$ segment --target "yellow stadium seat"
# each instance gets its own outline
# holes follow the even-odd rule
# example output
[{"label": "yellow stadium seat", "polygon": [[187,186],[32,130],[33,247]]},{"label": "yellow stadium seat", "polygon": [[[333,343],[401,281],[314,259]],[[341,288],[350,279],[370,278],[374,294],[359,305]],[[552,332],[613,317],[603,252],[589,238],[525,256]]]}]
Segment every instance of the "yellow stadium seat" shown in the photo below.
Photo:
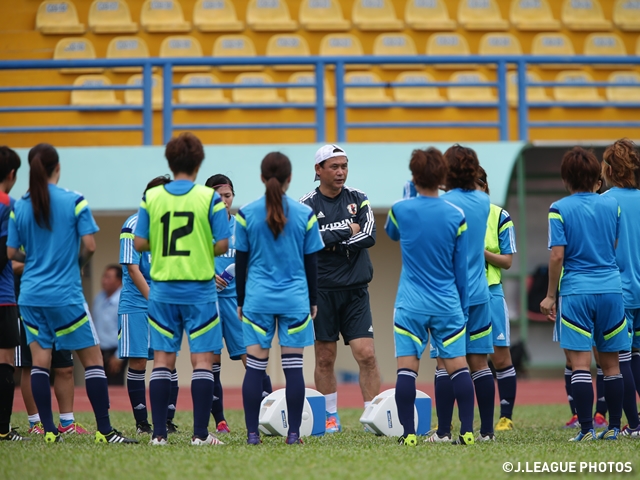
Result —
[{"label": "yellow stadium seat", "polygon": [[612,29],[612,23],[604,18],[603,10],[598,0],[564,0],[562,8],[562,21],[569,30],[578,31],[607,31]]},{"label": "yellow stadium seat", "polygon": [[[542,33],[535,36],[532,43],[531,52],[532,55],[543,56],[572,56],[576,54],[572,43],[566,35],[559,33]],[[547,64],[543,65],[539,65],[543,68],[566,68],[566,65],[554,64]]]},{"label": "yellow stadium seat", "polygon": [[[163,106],[163,86],[162,77],[159,75],[152,75],[152,106],[153,110],[162,110]],[[124,98],[125,104],[132,105],[142,105],[143,101],[143,89],[138,90],[125,90]],[[127,82],[127,85],[141,86],[143,82],[142,79],[142,74],[137,74],[130,77]]]},{"label": "yellow stadium seat", "polygon": [[[187,104],[225,104],[230,102],[224,95],[222,89],[216,88],[208,89],[178,89],[178,103]],[[186,74],[181,81],[181,85],[209,85],[218,84],[219,80],[214,76],[210,74]]]},{"label": "yellow stadium seat", "polygon": [[482,55],[494,56],[499,55],[522,55],[522,48],[518,39],[514,35],[507,33],[490,33],[485,35],[480,39],[479,54]]},{"label": "yellow stadium seat", "polygon": [[548,0],[512,0],[510,10],[510,21],[516,29],[523,31],[555,31],[559,30],[561,25],[559,21],[554,18]]},{"label": "yellow stadium seat", "polygon": [[[417,51],[416,46],[412,38],[405,34],[399,34],[391,33],[389,34],[380,34],[375,40],[373,50],[373,55],[386,56],[413,56],[417,55]],[[381,68],[389,70],[401,70],[420,69],[425,66],[421,64],[382,64]]]},{"label": "yellow stadium seat", "polygon": [[640,0],[616,0],[613,12],[613,21],[617,28],[623,31],[632,32],[636,32],[640,31]]},{"label": "yellow stadium seat", "polygon": [[299,13],[299,21],[302,27],[308,31],[348,31],[351,27],[351,22],[344,19],[342,9],[338,0],[303,0]]},{"label": "yellow stadium seat", "polygon": [[443,100],[437,87],[429,87],[428,84],[434,81],[433,77],[427,73],[417,72],[404,72],[397,77],[396,82],[409,83],[415,83],[416,86],[407,87],[393,86],[393,97],[396,102],[414,102],[429,103],[442,102]]},{"label": "yellow stadium seat", "polygon": [[[73,90],[71,93],[71,105],[89,106],[98,105],[118,105],[122,102],[116,98],[115,90]],[[74,86],[106,86],[111,85],[111,81],[105,75],[84,75],[77,78],[74,82]]]},{"label": "yellow stadium seat", "polygon": [[[470,55],[469,45],[465,37],[455,33],[447,34],[440,33],[431,35],[427,43],[426,54],[432,56],[466,56]],[[438,69],[456,69],[473,67],[473,65],[445,64],[437,64],[433,66]]]},{"label": "yellow stadium seat", "polygon": [[[599,103],[603,101],[598,92],[596,87],[565,87],[557,86],[553,88],[554,97],[557,101],[564,102]],[[572,71],[564,71],[559,73],[556,78],[557,82],[581,84],[594,82],[592,76],[586,72],[579,70]]]},{"label": "yellow stadium seat", "polygon": [[[596,56],[619,57],[623,57],[627,55],[626,47],[622,39],[617,34],[599,33],[594,33],[587,36],[584,46],[584,55]],[[594,64],[592,67],[596,69],[629,68],[633,68],[633,65],[623,66],[625,65],[599,64]]]},{"label": "yellow stadium seat", "polygon": [[347,87],[351,83],[359,83],[363,84],[372,83],[381,83],[380,77],[374,73],[368,72],[352,72],[345,75],[345,86],[344,95],[347,103],[383,103],[390,102],[391,98],[386,95],[384,87]]},{"label": "yellow stadium seat", "polygon": [[[324,56],[360,56],[364,54],[363,48],[359,38],[351,34],[330,34],[323,37],[320,44],[319,55]],[[366,69],[370,68],[370,65],[347,65],[346,69]],[[334,65],[331,65],[327,68],[334,69]]]},{"label": "yellow stadium seat", "polygon": [[[92,60],[96,59],[96,53],[93,45],[87,38],[64,38],[58,41],[54,51],[53,60]],[[67,74],[94,73],[102,73],[104,68],[66,68],[60,69],[60,73]]]},{"label": "yellow stadium seat", "polygon": [[[173,58],[177,57],[184,58],[201,58],[203,54],[201,46],[198,40],[191,36],[169,36],[164,39],[160,47],[159,57],[164,58]],[[206,72],[212,69],[208,66],[175,66],[172,71],[179,72],[183,72],[187,71],[196,72]]]},{"label": "yellow stadium seat", "polygon": [[247,24],[252,30],[262,32],[269,32],[276,31],[291,32],[297,30],[298,26],[297,22],[291,19],[289,10],[285,0],[250,0],[247,10]]},{"label": "yellow stadium seat", "polygon": [[127,3],[123,0],[94,0],[90,7],[88,18],[89,29],[96,34],[136,33],[138,30],[138,24],[132,21],[130,11]]},{"label": "yellow stadium seat", "polygon": [[414,30],[423,31],[448,31],[455,30],[456,26],[456,22],[451,19],[444,0],[407,0],[405,8],[405,23]]},{"label": "yellow stadium seat", "polygon": [[353,4],[352,17],[353,24],[360,30],[365,31],[398,31],[403,29],[404,25],[402,21],[398,19],[391,0],[355,0]]},{"label": "yellow stadium seat", "polygon": [[502,18],[499,8],[495,0],[460,0],[458,8],[458,23],[467,30],[476,31],[500,31],[508,29],[509,23]]},{"label": "yellow stadium seat", "polygon": [[[285,93],[287,102],[292,103],[310,103],[314,104],[316,101],[316,95],[315,86],[308,88],[287,88]],[[315,74],[313,73],[303,72],[305,73],[295,73],[289,78],[288,83],[301,84],[308,84],[315,85]],[[325,78],[324,89],[324,97],[325,107],[331,108],[335,107],[336,100]]]},{"label": "yellow stadium seat", "polygon": [[[507,99],[510,106],[515,108],[518,104],[518,77],[517,72],[508,73],[507,84]],[[530,103],[540,103],[549,102],[550,98],[548,97],[544,88],[540,87],[528,86],[526,91],[527,101]],[[531,72],[527,72],[527,80],[533,82],[540,82],[541,80],[538,74]]]},{"label": "yellow stadium seat", "polygon": [[145,31],[152,33],[158,32],[175,33],[189,32],[191,29],[191,24],[185,21],[182,9],[180,3],[176,0],[146,0],[142,6],[140,20]]},{"label": "yellow stadium seat", "polygon": [[[276,88],[241,88],[237,89],[232,89],[232,98],[234,103],[282,103],[283,99],[279,97]],[[264,85],[273,83],[272,78],[263,73],[242,73],[236,78],[235,83],[245,85]]]},{"label": "yellow stadium seat", "polygon": [[[496,98],[492,87],[476,86],[470,87],[447,87],[447,96],[450,102],[495,102]],[[485,75],[481,73],[473,71],[456,72],[451,76],[450,81],[457,83],[467,83],[486,82],[488,81]]]},{"label": "yellow stadium seat", "polygon": [[238,20],[235,8],[231,0],[198,0],[194,6],[193,15],[193,24],[200,32],[241,32],[244,28],[244,22]]},{"label": "yellow stadium seat", "polygon": [[612,86],[606,88],[605,92],[606,98],[609,102],[630,103],[640,103],[640,74],[634,72],[624,71],[612,72],[608,78],[608,82],[617,83],[630,83],[637,84],[637,87],[631,86],[622,86],[618,87]]},{"label": "yellow stadium seat", "polygon": [[43,34],[81,34],[85,33],[85,25],[79,23],[77,11],[75,6],[71,1],[65,0],[45,0],[39,5],[36,17],[36,29]]},{"label": "yellow stadium seat", "polygon": [[[109,44],[107,50],[106,58],[110,59],[147,58],[150,56],[148,47],[145,41],[141,38],[133,36],[120,36],[112,39]],[[119,67],[112,69],[116,72],[126,72],[133,73],[142,71],[142,67]]]},{"label": "yellow stadium seat", "polygon": [[[310,55],[310,50],[306,39],[298,35],[286,34],[273,35],[267,44],[266,52],[266,56],[287,57],[294,56],[298,56],[302,57]],[[313,70],[314,66],[296,65],[277,65],[272,67],[275,70]]]},{"label": "yellow stadium seat", "polygon": [[[255,47],[250,38],[244,35],[222,35],[215,40],[212,56],[217,57],[228,57],[232,58],[245,57],[256,57],[256,52]],[[265,67],[259,66],[222,66],[218,68],[222,71],[261,71]]]}]

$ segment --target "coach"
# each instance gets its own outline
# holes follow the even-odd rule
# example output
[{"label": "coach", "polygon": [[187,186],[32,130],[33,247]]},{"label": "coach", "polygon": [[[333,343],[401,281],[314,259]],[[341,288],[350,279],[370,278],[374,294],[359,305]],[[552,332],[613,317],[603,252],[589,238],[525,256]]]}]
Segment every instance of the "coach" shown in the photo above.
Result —
[{"label": "coach", "polygon": [[318,221],[325,248],[318,253],[318,312],[314,321],[316,338],[315,347],[316,364],[315,371],[315,386],[326,397],[327,423],[327,434],[342,431],[337,410],[337,384],[334,370],[339,334],[351,349],[360,371],[360,383],[365,409],[380,390],[380,376],[375,356],[371,310],[369,302],[368,283],[372,280],[373,268],[367,249],[375,244],[376,229],[373,212],[366,194],[359,190],[345,186],[348,172],[348,158],[343,149],[336,145],[324,145],[315,154],[315,180],[320,180],[320,186],[299,200],[313,209]]}]

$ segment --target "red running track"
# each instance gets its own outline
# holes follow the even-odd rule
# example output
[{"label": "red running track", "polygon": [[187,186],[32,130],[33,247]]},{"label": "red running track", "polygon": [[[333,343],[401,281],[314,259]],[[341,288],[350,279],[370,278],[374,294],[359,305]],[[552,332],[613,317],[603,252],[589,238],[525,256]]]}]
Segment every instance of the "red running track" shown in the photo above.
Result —
[{"label": "red running track", "polygon": [[[564,380],[519,380],[517,388],[517,405],[537,405],[562,404],[567,403]],[[342,384],[338,386],[339,398],[339,404],[341,408],[362,408],[362,398],[358,384]],[[111,409],[118,411],[129,411],[131,408],[127,392],[125,387],[109,387]],[[224,401],[225,409],[242,409],[242,403],[241,388],[224,388]],[[92,409],[83,387],[76,387],[74,408],[75,412],[90,412]],[[189,387],[180,387],[178,410],[191,410],[192,402]],[[19,387],[15,393],[14,411],[26,411]],[[433,398],[434,394],[433,384],[418,384],[418,389],[423,391]],[[57,403],[52,391],[53,410],[57,411]],[[382,390],[395,387],[391,384],[383,385]]]}]

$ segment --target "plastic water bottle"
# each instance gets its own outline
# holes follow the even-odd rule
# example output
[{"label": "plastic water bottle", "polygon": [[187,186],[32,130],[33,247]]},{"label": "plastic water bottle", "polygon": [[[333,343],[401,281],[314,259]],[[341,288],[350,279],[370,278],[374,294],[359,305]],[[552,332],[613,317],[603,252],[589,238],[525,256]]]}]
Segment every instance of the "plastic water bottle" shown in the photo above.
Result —
[{"label": "plastic water bottle", "polygon": [[[227,285],[231,283],[231,282],[235,277],[235,263],[234,263],[232,264],[231,264],[222,272],[220,276],[223,280],[227,282]],[[218,287],[217,286],[217,291],[219,292],[223,290],[222,288]]]}]

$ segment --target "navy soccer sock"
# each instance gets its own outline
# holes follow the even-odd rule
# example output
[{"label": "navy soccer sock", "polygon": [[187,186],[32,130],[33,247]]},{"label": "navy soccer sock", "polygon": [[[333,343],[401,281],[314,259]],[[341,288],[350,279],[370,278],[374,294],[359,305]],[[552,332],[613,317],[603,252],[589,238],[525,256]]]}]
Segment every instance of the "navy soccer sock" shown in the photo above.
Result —
[{"label": "navy soccer sock", "polygon": [[512,418],[517,386],[516,371],[513,365],[500,370],[496,370],[498,389],[500,400],[500,417]]},{"label": "navy soccer sock", "polygon": [[455,400],[455,395],[451,379],[445,369],[436,368],[435,397],[437,418],[438,418],[437,434],[441,437],[451,433],[451,424]]},{"label": "navy soccer sock", "polygon": [[302,354],[282,354],[282,365],[286,381],[286,388],[285,392],[287,405],[289,426],[288,433],[290,434],[295,433],[299,435],[305,398],[305,387],[303,373],[303,358]]},{"label": "navy soccer sock", "polygon": [[208,438],[208,430],[211,402],[213,397],[214,387],[214,380],[212,371],[207,369],[195,369],[192,374],[191,389],[193,405],[194,425],[194,436],[204,439]]},{"label": "navy soccer sock", "polygon": [[263,397],[267,396],[273,392],[270,376],[265,372],[265,374],[263,378],[263,382],[262,386],[263,390]]},{"label": "navy soccer sock", "polygon": [[639,423],[636,399],[636,388],[631,365],[631,361],[632,357],[631,352],[624,352],[619,354],[619,361],[620,369],[623,379],[624,385],[623,408],[628,423],[630,428],[634,429],[638,427]]},{"label": "navy soccer sock", "polygon": [[417,372],[404,368],[397,371],[397,376],[395,394],[395,398],[399,420],[404,429],[403,437],[405,437],[410,434],[416,434],[415,430],[414,407],[416,395],[416,384]]},{"label": "navy soccer sock", "polygon": [[636,391],[640,396],[640,352],[635,350],[632,354],[631,368],[634,378]]},{"label": "navy soccer sock", "polygon": [[565,380],[565,388],[567,396],[567,400],[568,400],[572,415],[577,415],[574,399],[572,393],[572,386],[571,382],[573,371],[569,366],[565,366],[564,378]]},{"label": "navy soccer sock", "polygon": [[129,368],[127,374],[127,389],[133,412],[134,417],[137,424],[148,422],[148,414],[146,402],[145,371]]},{"label": "navy soccer sock", "polygon": [[247,355],[247,361],[245,375],[242,387],[243,403],[245,414],[245,422],[248,433],[254,433],[259,434],[258,425],[259,427],[259,412],[262,399],[262,383],[268,363],[268,358],[264,359],[259,359],[251,355]]},{"label": "navy soccer sock", "polygon": [[177,370],[174,369],[171,374],[171,391],[168,408],[167,415],[167,420],[173,421],[177,407],[177,402],[179,391],[178,377]]},{"label": "navy soccer sock", "polygon": [[576,408],[576,412],[581,425],[582,433],[587,434],[593,427],[593,420],[592,413],[594,396],[591,373],[586,370],[574,370],[572,376],[572,394]]},{"label": "navy soccer sock", "polygon": [[15,370],[13,366],[9,364],[0,364],[0,434],[9,434],[15,388],[14,373]]},{"label": "navy soccer sock", "polygon": [[487,368],[473,373],[471,375],[474,385],[481,423],[480,432],[483,435],[493,433],[493,419],[495,407],[495,385],[491,369]]},{"label": "navy soccer sock", "polygon": [[153,369],[149,385],[150,400],[152,413],[153,429],[153,436],[167,438],[167,427],[166,423],[171,393],[171,376],[172,372],[167,368],[161,367]]},{"label": "navy soccer sock", "polygon": [[619,374],[611,376],[604,376],[604,396],[605,396],[609,413],[609,428],[616,428],[620,429],[623,405],[624,393],[624,382],[622,374]]},{"label": "navy soccer sock", "polygon": [[596,391],[596,413],[600,413],[601,415],[606,416],[608,403],[605,398],[604,389],[604,375],[602,370],[600,366],[596,364],[597,368]]},{"label": "navy soccer sock", "polygon": [[57,434],[58,432],[53,420],[51,401],[50,372],[45,368],[33,366],[31,370],[31,382],[32,392],[45,432],[52,432]]},{"label": "navy soccer sock", "polygon": [[87,394],[93,409],[96,420],[98,431],[104,435],[111,433],[113,429],[110,422],[109,413],[110,406],[109,402],[108,383],[104,368],[98,365],[85,368],[85,383]]},{"label": "navy soccer sock", "polygon": [[213,415],[216,425],[222,421],[226,421],[225,420],[223,405],[223,391],[220,379],[221,363],[214,363],[212,367],[213,376],[214,380],[214,394],[212,403],[211,408],[211,414]]},{"label": "navy soccer sock", "polygon": [[450,382],[455,395],[455,399],[458,405],[459,417],[461,423],[460,432],[461,434],[473,432],[474,410],[474,386],[467,367],[455,371],[450,377]]}]

